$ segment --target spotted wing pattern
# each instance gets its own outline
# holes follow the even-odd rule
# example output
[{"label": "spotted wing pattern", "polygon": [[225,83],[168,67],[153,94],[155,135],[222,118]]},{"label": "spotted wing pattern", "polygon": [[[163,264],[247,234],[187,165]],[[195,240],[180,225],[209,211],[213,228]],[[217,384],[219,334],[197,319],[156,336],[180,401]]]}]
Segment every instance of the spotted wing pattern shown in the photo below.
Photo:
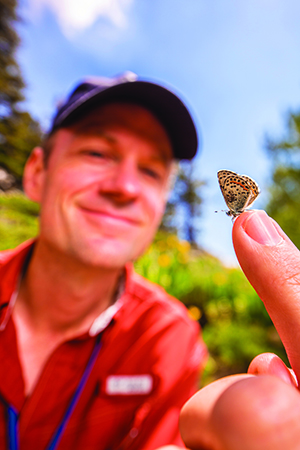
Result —
[{"label": "spotted wing pattern", "polygon": [[252,204],[258,196],[260,192],[257,184],[254,180],[249,177],[244,175],[240,175],[234,172],[227,170],[221,170],[217,173],[220,188],[229,211],[227,211],[227,215],[231,216],[236,217],[241,214],[244,210]]}]

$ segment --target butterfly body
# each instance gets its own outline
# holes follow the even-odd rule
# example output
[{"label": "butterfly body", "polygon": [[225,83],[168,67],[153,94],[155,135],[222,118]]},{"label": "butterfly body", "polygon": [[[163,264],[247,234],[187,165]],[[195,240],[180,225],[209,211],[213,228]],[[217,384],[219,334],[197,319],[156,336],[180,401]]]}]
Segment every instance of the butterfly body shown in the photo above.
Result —
[{"label": "butterfly body", "polygon": [[227,170],[220,170],[217,174],[220,187],[222,193],[224,198],[225,202],[229,209],[230,210],[225,212],[228,216],[232,216],[234,218],[238,216],[243,212],[253,203],[258,196],[260,192],[259,188],[257,184],[254,180],[249,177],[245,175],[240,175],[234,172]]}]

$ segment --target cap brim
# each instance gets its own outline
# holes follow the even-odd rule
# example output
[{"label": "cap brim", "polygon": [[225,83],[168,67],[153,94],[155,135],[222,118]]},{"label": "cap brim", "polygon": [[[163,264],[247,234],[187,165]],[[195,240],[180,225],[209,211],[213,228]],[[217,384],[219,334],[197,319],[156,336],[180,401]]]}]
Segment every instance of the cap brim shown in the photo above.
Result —
[{"label": "cap brim", "polygon": [[191,115],[184,103],[173,93],[167,89],[154,83],[143,81],[135,81],[133,82],[127,82],[103,88],[104,87],[97,86],[74,102],[54,119],[52,131],[59,127],[70,125],[73,122],[88,110],[95,106],[115,101],[121,101],[138,104],[146,108],[152,112],[162,124],[166,130],[170,138],[175,158],[180,160],[185,159],[189,160],[193,158],[197,152],[198,142],[197,132]]}]

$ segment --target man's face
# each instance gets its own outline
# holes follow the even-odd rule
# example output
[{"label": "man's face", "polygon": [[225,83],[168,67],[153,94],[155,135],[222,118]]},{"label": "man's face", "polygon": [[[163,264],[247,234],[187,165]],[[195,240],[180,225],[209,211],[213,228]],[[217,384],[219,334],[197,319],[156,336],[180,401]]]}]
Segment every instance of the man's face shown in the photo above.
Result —
[{"label": "man's face", "polygon": [[170,142],[164,128],[150,112],[137,105],[115,103],[104,106],[94,110],[70,128],[62,128],[56,134],[53,148],[46,169],[44,167],[41,188],[41,225],[40,238],[51,247],[87,264],[109,268],[120,268],[128,261],[136,259],[150,243],[158,227],[164,212],[173,157]]}]

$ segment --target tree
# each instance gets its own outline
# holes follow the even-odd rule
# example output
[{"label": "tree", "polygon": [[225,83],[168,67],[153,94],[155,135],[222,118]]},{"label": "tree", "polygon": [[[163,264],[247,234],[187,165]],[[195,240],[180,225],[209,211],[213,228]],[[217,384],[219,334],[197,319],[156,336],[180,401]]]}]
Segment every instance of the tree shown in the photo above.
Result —
[{"label": "tree", "polygon": [[266,143],[266,149],[272,161],[272,181],[269,190],[269,200],[266,209],[269,215],[273,217],[281,226],[299,249],[300,247],[300,223],[299,219],[300,203],[300,112],[289,112],[287,116],[286,131],[284,136],[280,139],[272,139],[267,136]]},{"label": "tree", "polygon": [[165,231],[175,232],[179,234],[181,238],[185,239],[193,245],[197,246],[197,235],[199,231],[197,226],[197,222],[200,216],[201,212],[202,199],[201,194],[201,188],[204,184],[204,182],[194,177],[194,163],[182,161],[179,166],[178,172],[173,191],[167,205],[166,211],[162,222],[161,229]]},{"label": "tree", "polygon": [[18,19],[16,11],[17,7],[17,0],[0,0],[0,166],[15,177],[17,186],[21,186],[21,178],[24,165],[27,158],[33,146],[37,145],[40,141],[41,137],[41,131],[38,123],[34,120],[28,112],[25,112],[20,109],[20,103],[24,98],[23,94],[24,84],[19,66],[15,58],[15,53],[19,43],[19,38],[15,28]]}]

